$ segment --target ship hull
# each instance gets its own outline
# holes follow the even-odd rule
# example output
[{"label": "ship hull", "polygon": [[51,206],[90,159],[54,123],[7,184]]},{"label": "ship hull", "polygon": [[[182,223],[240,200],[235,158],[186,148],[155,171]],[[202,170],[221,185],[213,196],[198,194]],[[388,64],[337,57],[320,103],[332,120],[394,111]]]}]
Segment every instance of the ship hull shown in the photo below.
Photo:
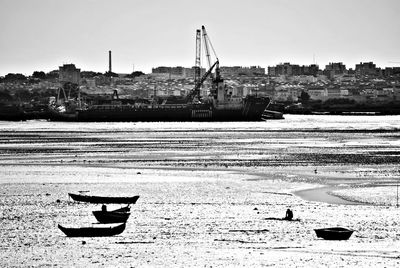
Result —
[{"label": "ship hull", "polygon": [[147,122],[162,121],[261,121],[263,113],[269,102],[269,98],[256,98],[246,98],[240,106],[232,107],[215,107],[211,104],[190,104],[148,105],[140,107],[136,107],[132,105],[94,105],[85,109],[77,110],[73,117],[63,116],[53,117],[57,120],[88,122],[136,122],[143,121]]},{"label": "ship hull", "polygon": [[116,107],[112,109],[91,109],[80,111],[79,110],[77,119],[78,121],[89,122],[93,121],[98,122],[106,122],[125,121],[129,122],[142,121],[186,121],[190,119],[190,109],[186,108],[165,109],[161,108],[128,108]]}]

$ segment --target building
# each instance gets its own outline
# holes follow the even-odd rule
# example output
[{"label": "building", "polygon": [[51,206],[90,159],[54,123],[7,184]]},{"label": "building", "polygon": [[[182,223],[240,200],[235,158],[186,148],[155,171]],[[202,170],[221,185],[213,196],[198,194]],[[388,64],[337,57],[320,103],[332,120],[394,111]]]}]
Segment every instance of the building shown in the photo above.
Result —
[{"label": "building", "polygon": [[[161,67],[152,68],[152,74],[158,77],[163,77],[167,79],[180,78],[194,78],[195,71],[195,67],[190,68],[180,67],[182,66],[173,67],[159,66]],[[202,76],[205,72],[206,72],[204,68],[201,68],[200,72]]]},{"label": "building", "polygon": [[287,102],[285,101],[293,102],[297,102],[301,93],[304,89],[305,88],[297,86],[291,85],[280,85],[275,87],[275,91],[274,98],[275,101],[280,101]]},{"label": "building", "polygon": [[[341,93],[342,93],[341,89],[339,88],[328,88],[327,90],[327,94],[329,99],[337,99],[342,97]],[[344,90],[343,92],[345,92]]]},{"label": "building", "polygon": [[394,88],[393,86],[393,96],[394,100],[399,101],[400,101],[400,88],[399,86],[395,86]]},{"label": "building", "polygon": [[77,69],[74,64],[63,64],[65,65],[59,67],[59,82],[63,85],[68,82],[71,83],[79,85],[80,83],[80,69]]},{"label": "building", "polygon": [[268,75],[273,76],[279,76],[283,75],[288,76],[292,76],[309,75],[316,76],[320,73],[319,66],[315,64],[313,64],[308,66],[306,65],[301,66],[293,64],[288,63],[282,63],[272,67],[268,67]]},{"label": "building", "polygon": [[400,67],[386,67],[384,70],[384,76],[388,77],[393,76],[400,76]]},{"label": "building", "polygon": [[355,83],[357,80],[355,76],[356,75],[343,74],[345,75],[338,75],[334,77],[334,81],[338,83]]},{"label": "building", "polygon": [[161,67],[152,68],[152,73],[156,73],[161,74],[159,73],[166,74],[167,74],[179,76],[183,76],[184,74],[184,67],[179,66],[175,67],[171,67],[159,66]]},{"label": "building", "polygon": [[319,66],[315,64],[312,64],[308,66],[306,65],[304,65],[300,67],[300,71],[301,75],[309,75],[316,76],[318,75],[320,71]]},{"label": "building", "polygon": [[329,63],[328,66],[327,64],[323,73],[329,78],[331,79],[335,77],[337,75],[342,75],[347,73],[347,71],[346,66],[341,62],[337,62],[339,63]]},{"label": "building", "polygon": [[261,68],[260,66],[252,66],[248,67],[236,66],[230,67],[222,66],[224,67],[220,67],[221,76],[224,77],[228,77],[247,76],[264,76],[265,74],[265,68]]},{"label": "building", "polygon": [[367,75],[369,75],[374,76],[379,74],[380,69],[375,67],[377,66],[372,62],[363,62],[365,63],[360,62],[360,64],[356,64],[355,71],[356,75],[362,76]]},{"label": "building", "polygon": [[298,65],[293,65],[288,62],[286,63],[282,63],[277,65],[273,67],[268,67],[268,74],[271,76],[278,76],[282,75],[289,76],[296,75],[300,75],[300,66]]},{"label": "building", "polygon": [[328,97],[328,91],[326,88],[319,86],[314,86],[308,88],[307,92],[312,100],[319,100],[323,101],[327,99]]}]

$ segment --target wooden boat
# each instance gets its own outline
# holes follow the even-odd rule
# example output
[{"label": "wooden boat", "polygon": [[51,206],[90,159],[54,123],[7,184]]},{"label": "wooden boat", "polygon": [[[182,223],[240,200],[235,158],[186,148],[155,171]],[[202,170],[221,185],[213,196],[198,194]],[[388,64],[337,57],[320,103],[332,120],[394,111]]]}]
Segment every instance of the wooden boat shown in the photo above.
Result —
[{"label": "wooden boat", "polygon": [[105,211],[101,210],[97,211],[92,211],[93,214],[100,224],[101,223],[119,223],[126,222],[128,219],[130,215],[130,210],[129,206],[115,210],[111,211]]},{"label": "wooden boat", "polygon": [[265,121],[271,119],[284,119],[283,114],[283,113],[276,111],[268,110],[264,110],[264,111],[261,116],[261,119]]},{"label": "wooden boat", "polygon": [[314,230],[317,236],[317,237],[322,238],[326,240],[348,240],[354,231],[352,230],[340,227],[331,227],[333,228],[329,228],[315,229]]},{"label": "wooden boat", "polygon": [[296,222],[301,220],[297,218],[298,219],[292,219],[290,220],[286,218],[281,218],[271,217],[267,217],[269,218],[264,218],[264,220],[271,220],[286,221],[291,221]]},{"label": "wooden boat", "polygon": [[90,227],[72,228],[68,228],[64,227],[59,224],[58,223],[58,227],[66,236],[71,237],[97,237],[108,236],[112,236],[120,234],[125,230],[126,224],[124,223],[119,225],[113,226]]},{"label": "wooden boat", "polygon": [[124,197],[110,197],[96,196],[84,195],[68,193],[71,198],[75,201],[92,203],[103,204],[108,204],[112,203],[117,204],[135,204],[139,197],[140,196]]}]

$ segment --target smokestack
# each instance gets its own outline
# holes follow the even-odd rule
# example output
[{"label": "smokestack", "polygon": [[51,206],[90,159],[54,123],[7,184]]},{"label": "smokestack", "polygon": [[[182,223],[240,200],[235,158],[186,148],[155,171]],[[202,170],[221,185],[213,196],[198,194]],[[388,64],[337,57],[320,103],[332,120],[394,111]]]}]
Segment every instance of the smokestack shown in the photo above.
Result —
[{"label": "smokestack", "polygon": [[113,72],[112,71],[111,55],[111,49],[109,52],[109,73]]}]

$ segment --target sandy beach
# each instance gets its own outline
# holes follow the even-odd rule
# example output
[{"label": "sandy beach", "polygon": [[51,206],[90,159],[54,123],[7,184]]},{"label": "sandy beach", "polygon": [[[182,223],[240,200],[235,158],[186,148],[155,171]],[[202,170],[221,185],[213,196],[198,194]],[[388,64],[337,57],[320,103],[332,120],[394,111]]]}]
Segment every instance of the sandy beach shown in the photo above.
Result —
[{"label": "sandy beach", "polygon": [[[87,126],[44,122],[1,123],[0,146],[0,215],[1,229],[0,264],[4,267],[38,266],[88,267],[229,267],[234,266],[257,267],[263,266],[330,267],[397,267],[400,261],[399,223],[400,209],[396,207],[396,189],[399,178],[398,160],[400,133],[396,127],[399,117],[365,117],[361,119],[345,117],[328,118],[292,116],[282,122],[241,123],[230,125],[207,124],[154,124],[146,123],[92,124]],[[140,195],[138,202],[132,208],[132,214],[122,235],[105,238],[67,238],[57,228],[57,224],[76,226],[90,225],[96,221],[90,211],[98,209],[100,205],[77,203],[69,199],[67,192],[87,191],[100,195]],[[328,241],[315,237],[314,228],[344,226],[355,231],[348,241]],[[295,221],[280,221],[267,219],[284,217],[287,207],[293,209]]]}]

